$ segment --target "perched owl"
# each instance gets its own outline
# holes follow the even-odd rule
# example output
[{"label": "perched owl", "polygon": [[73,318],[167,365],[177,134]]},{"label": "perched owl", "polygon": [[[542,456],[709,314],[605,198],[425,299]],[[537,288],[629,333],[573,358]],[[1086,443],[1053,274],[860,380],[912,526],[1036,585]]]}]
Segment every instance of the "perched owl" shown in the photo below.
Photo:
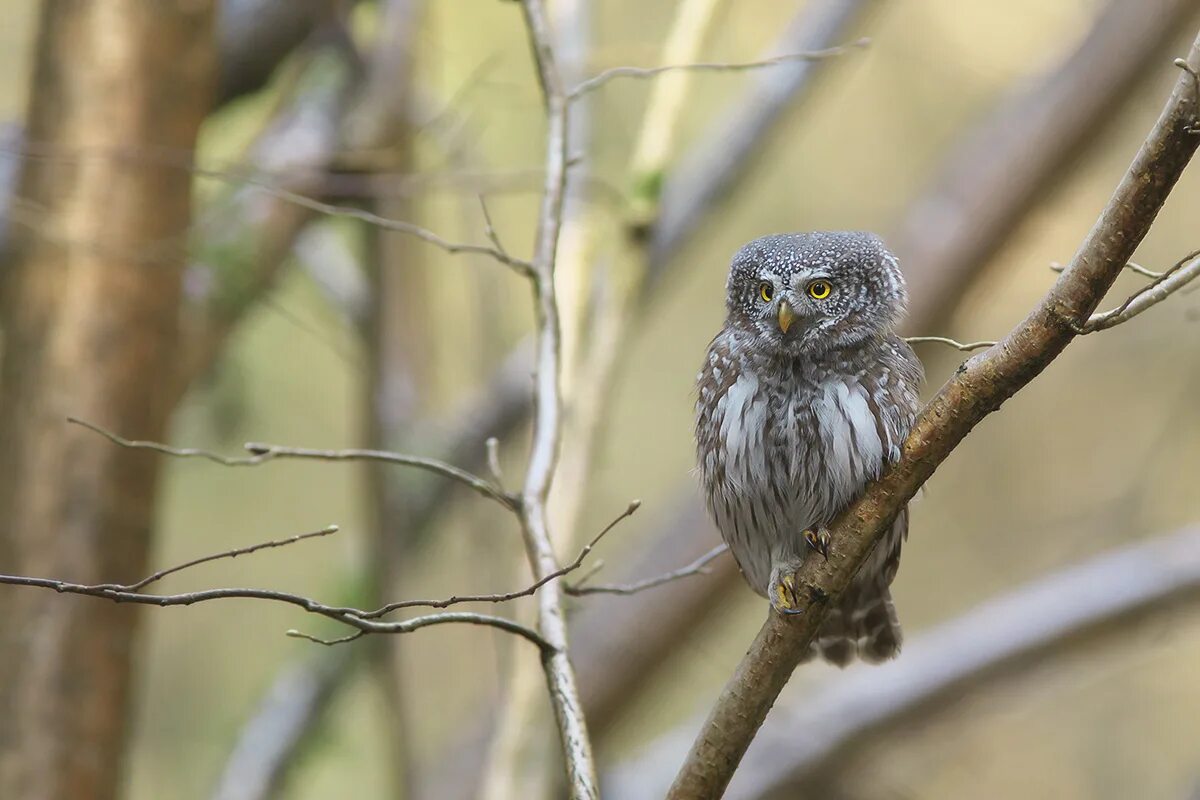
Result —
[{"label": "perched owl", "polygon": [[[725,325],[710,345],[698,382],[696,433],[698,464],[709,511],[750,585],[784,614],[797,607],[794,573],[812,552],[827,556],[829,524],[888,464],[895,461],[916,416],[923,369],[911,348],[893,331],[906,306],[906,288],[896,259],[875,235],[858,232],[819,232],[766,236],[747,244],[733,258],[727,284]],[[901,635],[889,588],[896,573],[909,519],[906,508],[827,616],[812,652],[843,666],[857,655],[870,662],[890,658],[899,651]]]}]

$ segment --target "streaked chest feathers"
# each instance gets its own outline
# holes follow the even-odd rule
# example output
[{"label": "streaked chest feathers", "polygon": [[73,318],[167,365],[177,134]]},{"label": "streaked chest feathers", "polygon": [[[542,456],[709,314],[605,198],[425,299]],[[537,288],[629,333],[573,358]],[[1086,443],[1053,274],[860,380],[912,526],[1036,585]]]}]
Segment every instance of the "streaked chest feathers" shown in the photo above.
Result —
[{"label": "streaked chest feathers", "polygon": [[[771,567],[767,554],[801,550],[801,533],[808,528],[826,525],[879,474],[886,460],[894,460],[899,448],[876,413],[868,388],[854,377],[838,376],[793,380],[769,387],[750,371],[742,371],[713,404],[700,403],[699,439],[702,443],[700,464],[709,507],[753,586],[764,587]],[[707,404],[712,410],[709,420],[703,410]],[[754,547],[755,542],[765,542],[769,548]]]}]

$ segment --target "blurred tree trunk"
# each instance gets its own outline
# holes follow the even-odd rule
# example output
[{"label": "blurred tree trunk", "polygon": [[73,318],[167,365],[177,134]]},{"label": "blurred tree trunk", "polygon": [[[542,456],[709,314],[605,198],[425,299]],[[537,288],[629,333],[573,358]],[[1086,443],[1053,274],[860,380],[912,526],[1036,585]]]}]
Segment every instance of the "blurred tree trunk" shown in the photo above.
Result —
[{"label": "blurred tree trunk", "polygon": [[[366,447],[402,450],[419,407],[421,385],[429,380],[428,339],[431,335],[425,265],[420,258],[422,243],[372,227],[366,232],[371,244],[366,261],[371,286],[364,336],[369,361],[365,421]],[[388,0],[382,7],[383,20],[357,115],[348,120],[350,150],[372,153],[376,160],[369,169],[406,175],[415,171],[414,130],[411,126],[415,45],[425,6],[421,0]],[[370,464],[367,471],[371,521],[370,604],[381,604],[391,596],[403,596],[404,569],[412,549],[411,482],[420,485],[431,476],[398,475],[388,464]],[[411,797],[415,774],[409,709],[404,637],[383,637],[372,643],[372,665],[389,701],[386,711],[390,769],[397,797]],[[390,219],[409,220],[415,218],[411,197],[374,198],[372,211]]]},{"label": "blurred tree trunk", "polygon": [[[179,162],[188,160],[209,102],[213,75],[211,2],[207,0],[45,0],[42,10],[27,128],[32,156],[24,160],[15,203],[29,212],[8,239],[11,248],[0,276],[0,317],[6,330],[0,378],[0,571],[89,582],[134,580],[144,573],[152,523],[159,458],[149,453],[122,449],[64,420],[74,414],[133,437],[163,439],[190,212],[191,175]],[[117,795],[126,734],[138,616],[132,608],[19,590],[0,593],[0,798],[105,800]]]}]

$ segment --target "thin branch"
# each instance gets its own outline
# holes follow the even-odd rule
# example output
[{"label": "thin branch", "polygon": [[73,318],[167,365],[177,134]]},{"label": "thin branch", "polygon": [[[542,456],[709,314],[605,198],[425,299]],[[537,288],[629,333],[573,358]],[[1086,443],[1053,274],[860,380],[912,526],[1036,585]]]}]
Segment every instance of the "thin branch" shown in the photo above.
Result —
[{"label": "thin branch", "polygon": [[[660,277],[670,257],[694,234],[703,219],[728,196],[727,188],[750,172],[747,164],[767,151],[761,144],[767,133],[781,118],[787,108],[802,102],[830,63],[829,59],[781,64],[777,68],[755,73],[745,92],[731,108],[725,110],[704,137],[683,154],[661,184],[661,214],[655,222],[649,244],[650,280]],[[850,35],[855,25],[878,4],[865,0],[817,0],[805,4],[771,50],[773,54],[822,50]]]},{"label": "thin branch", "polygon": [[[546,175],[535,240],[531,277],[535,288],[537,327],[533,439],[521,505],[522,528],[527,555],[536,580],[558,570],[548,524],[547,502],[556,467],[562,438],[561,355],[561,331],[555,288],[556,254],[562,223],[567,180],[568,127],[567,101],[551,43],[552,37],[542,0],[523,0],[522,5],[529,41],[546,109]],[[537,596],[538,631],[555,649],[542,660],[565,760],[571,800],[597,800],[599,794],[593,755],[579,696],[575,672],[567,652],[567,634],[561,588],[551,581]]]},{"label": "thin branch", "polygon": [[[812,84],[811,77],[836,61],[789,64],[751,74],[750,103],[737,103],[703,139],[713,147],[704,149],[704,158],[691,159],[666,171],[665,185],[683,184],[674,177],[685,177],[689,185],[663,197],[663,212],[672,219],[654,225],[653,253],[646,270],[659,278],[676,265],[671,259],[701,229],[694,223],[708,206],[731,195],[738,181],[748,174],[741,159],[761,150],[760,143],[784,108]],[[689,581],[678,581],[658,589],[671,608],[671,614],[647,613],[636,600],[617,605],[585,604],[576,620],[572,653],[589,727],[603,730],[615,715],[618,705],[632,696],[632,687],[662,660],[663,650],[652,643],[673,640],[704,612],[689,608],[680,614],[674,597]],[[580,492],[571,462],[586,463],[585,445],[595,424],[586,422],[590,409],[577,406],[601,402],[586,387],[596,386],[601,397],[612,382],[603,378],[603,352],[616,346],[606,339],[621,340],[621,316],[613,293],[602,297],[599,313],[591,309],[588,328],[579,340],[588,343],[590,362],[581,366],[574,380],[576,404],[570,418],[581,430],[569,436],[572,445],[556,480],[556,494],[566,480],[570,490],[556,496],[555,515],[569,525]],[[817,0],[806,4],[784,37],[765,56],[827,48],[852,37],[852,26],[876,5],[866,0]],[[428,797],[462,798],[476,795],[477,773],[462,766],[486,760],[487,722],[467,727],[430,772]],[[620,576],[624,580],[671,569],[698,533],[694,524],[678,546],[667,548],[639,570]],[[603,277],[621,291],[632,292],[634,306],[648,295],[649,281],[626,277],[612,268]],[[634,655],[617,665],[605,663],[604,642],[621,641],[619,648]],[[714,562],[712,570],[721,574],[721,589],[704,592],[716,606],[731,580],[725,577],[725,561]],[[589,268],[586,244],[581,257],[561,266],[570,275]],[[683,63],[696,57],[667,55],[666,51],[666,38],[660,63]],[[737,144],[731,147],[724,135],[729,132],[729,120],[737,120]],[[629,639],[628,631],[645,630],[646,624],[654,628],[653,635]],[[595,333],[604,317],[616,318],[600,336]],[[591,95],[572,104],[572,118]],[[505,721],[514,716],[510,703],[500,716]],[[626,193],[615,196],[629,212]],[[588,179],[572,171],[572,184]],[[676,5],[676,27],[684,6]],[[637,281],[632,289],[619,286],[626,281]],[[517,726],[517,731],[527,739],[529,732]],[[573,148],[579,149],[578,139],[572,138]],[[672,164],[677,144],[670,149]]]},{"label": "thin branch", "polygon": [[998,342],[985,340],[966,343],[959,342],[951,338],[938,336],[915,336],[913,337],[906,337],[905,341],[910,344],[937,343],[946,345],[961,351],[968,352],[975,350],[994,346]]},{"label": "thin branch", "polygon": [[[1150,270],[1134,262],[1130,262],[1125,265],[1125,268],[1135,273],[1151,279],[1156,279],[1161,277],[1163,273]],[[1062,273],[1068,266],[1056,261],[1049,264],[1049,268],[1056,273]]]},{"label": "thin branch", "polygon": [[249,442],[244,447],[252,455],[239,457],[225,456],[200,448],[176,448],[158,442],[126,439],[93,423],[74,417],[67,417],[68,422],[79,425],[103,436],[119,446],[134,449],[144,449],[179,458],[200,458],[228,467],[255,466],[278,459],[300,459],[330,461],[376,461],[414,467],[456,480],[468,486],[483,496],[493,500],[511,510],[517,510],[518,500],[495,484],[469,472],[439,460],[385,451],[366,449],[349,449],[329,450],[295,447]]},{"label": "thin branch", "polygon": [[339,531],[339,525],[329,525],[322,529],[277,540],[268,541],[201,557],[166,569],[160,570],[133,584],[107,584],[102,586],[119,591],[136,592],[169,575],[203,563],[250,554],[262,550],[283,547],[308,539],[327,536]]},{"label": "thin branch", "polygon": [[1149,284],[1128,297],[1120,306],[1109,311],[1091,315],[1083,328],[1083,333],[1090,333],[1110,328],[1129,320],[1162,301],[1185,286],[1200,275],[1200,250],[1194,250],[1166,271],[1160,274]]},{"label": "thin branch", "polygon": [[576,558],[570,563],[543,576],[525,588],[505,593],[455,596],[439,600],[423,600],[419,599],[399,601],[387,604],[373,611],[358,614],[363,618],[376,619],[394,611],[407,608],[418,607],[444,608],[453,605],[472,602],[500,603],[533,595],[541,588],[552,581],[578,570],[600,540],[619,523],[633,514],[641,505],[640,501],[635,500],[581,549]]},{"label": "thin branch", "polygon": [[605,584],[583,585],[590,575],[580,579],[576,584],[565,586],[566,593],[575,596],[598,594],[630,595],[680,579],[700,574],[709,574],[708,564],[728,550],[728,546],[722,543],[688,565],[654,577],[627,584]]},{"label": "thin branch", "polygon": [[[785,617],[772,612],[710,714],[667,796],[672,800],[703,800],[720,797],[780,691],[809,647],[833,598],[844,590],[899,511],[978,422],[1040,374],[1072,340],[1133,255],[1200,142],[1192,130],[1198,103],[1189,74],[1180,77],[1160,116],[1102,214],[1057,282],[1030,314],[998,345],[964,363],[921,412],[904,446],[901,459],[835,520],[830,530],[835,549],[826,560],[808,559],[795,577],[798,585],[806,587],[797,615]],[[1189,53],[1189,64],[1200,64],[1200,36]]]},{"label": "thin branch", "polygon": [[491,217],[484,195],[481,192],[477,197],[484,220],[485,224],[485,235],[492,244],[495,250],[500,253],[506,258],[509,258],[509,254],[501,242]]},{"label": "thin branch", "polygon": [[631,78],[644,79],[656,77],[664,73],[676,71],[705,72],[741,72],[797,62],[813,62],[840,56],[852,50],[867,47],[871,41],[866,38],[861,38],[849,44],[813,51],[793,53],[747,62],[705,62],[665,65],[647,68],[620,66],[605,70],[575,86],[567,95],[568,101],[572,101],[585,94],[595,90],[617,78]]},{"label": "thin branch", "polygon": [[[1128,321],[1182,289],[1200,275],[1200,250],[1194,250],[1164,272],[1154,272],[1132,262],[1126,264],[1125,269],[1155,278],[1151,283],[1129,296],[1122,304],[1112,310],[1091,315],[1085,325],[1073,327],[1076,333],[1082,335],[1104,330]],[[962,343],[949,337],[931,336],[906,337],[908,344],[939,343],[967,352],[997,345],[996,341],[981,340],[976,342]],[[1058,273],[1066,268],[1052,263],[1051,268]]]},{"label": "thin branch", "polygon": [[351,642],[363,637],[367,634],[365,631],[359,630],[353,633],[340,637],[332,638],[328,639],[305,633],[296,629],[290,629],[285,632],[287,637],[300,639],[325,646],[334,646]]},{"label": "thin branch", "polygon": [[[913,268],[909,277],[910,319],[921,319],[953,307],[949,300],[961,295],[980,270],[1011,238],[1019,223],[1040,208],[1091,151],[1107,140],[1101,135],[1126,117],[1122,113],[1152,85],[1149,78],[1175,70],[1163,56],[1192,24],[1198,9],[1197,0],[1159,0],[1150,14],[1144,0],[1105,0],[1099,7],[1087,33],[1042,75],[1018,83],[945,152],[927,187],[908,202],[902,220],[886,238],[900,262]],[[934,319],[927,323],[934,331],[944,320]]]},{"label": "thin branch", "polygon": [[0,574],[0,584],[51,589],[60,593],[90,596],[122,603],[153,605],[161,607],[182,606],[222,599],[252,599],[278,602],[296,606],[309,613],[326,617],[357,629],[363,634],[400,634],[439,624],[466,623],[494,627],[520,636],[535,644],[547,655],[555,654],[558,650],[536,631],[512,620],[494,616],[464,612],[448,612],[392,622],[380,622],[366,618],[366,611],[326,605],[306,596],[281,591],[257,588],[216,588],[176,594],[155,594],[115,589],[112,584],[80,584],[54,579]]},{"label": "thin branch", "polygon": [[[387,218],[362,208],[325,202],[306,195],[249,175],[242,175],[236,179],[254,187],[276,198],[292,204],[327,216],[355,219],[385,230],[411,236],[434,246],[450,254],[475,254],[488,256],[526,277],[531,277],[532,268],[529,262],[512,256],[496,247],[450,241],[427,229],[409,222]],[[197,167],[192,170],[197,176],[224,180],[229,179],[229,173],[221,170],[210,170]]]}]

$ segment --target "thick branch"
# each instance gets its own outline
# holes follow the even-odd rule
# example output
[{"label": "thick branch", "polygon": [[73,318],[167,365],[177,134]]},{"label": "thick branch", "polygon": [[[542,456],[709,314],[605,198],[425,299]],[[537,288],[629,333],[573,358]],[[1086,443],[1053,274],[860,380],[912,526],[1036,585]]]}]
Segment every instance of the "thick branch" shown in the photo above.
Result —
[{"label": "thick branch", "polygon": [[1062,183],[1063,176],[1104,137],[1100,136],[1136,92],[1132,89],[1153,70],[1160,68],[1163,49],[1196,19],[1198,0],[1161,0],[1149,14],[1144,0],[1108,0],[1080,44],[1045,75],[1014,90],[998,102],[947,154],[927,189],[910,204],[901,223],[887,240],[903,265],[923,267],[909,282],[911,316],[921,318],[952,306],[946,300],[959,296],[977,271],[972,266],[986,263],[1003,245],[1024,219]]},{"label": "thick branch", "polygon": [[[978,422],[1039,374],[1068,345],[1132,256],[1200,142],[1193,130],[1198,102],[1191,74],[1182,74],[1164,110],[1102,214],[1066,270],[1031,314],[996,346],[966,362],[924,409],[904,447],[902,460],[862,495],[830,528],[835,547],[826,563],[810,559],[796,577],[811,590],[798,615],[787,619],[772,613],[710,714],[668,796],[675,799],[720,797],[753,737],[817,631],[830,598],[842,592],[894,516]],[[1194,68],[1200,65],[1200,43],[1197,39],[1187,60]]]},{"label": "thick branch", "polygon": [[[1099,643],[1118,642],[1146,619],[1200,600],[1200,527],[1193,526],[1175,534],[1117,549],[1022,585],[917,636],[905,645],[903,657],[883,665],[856,668],[836,674],[807,691],[801,701],[787,708],[784,718],[766,723],[725,796],[729,800],[819,796],[803,790],[812,783],[840,775],[865,748],[900,731],[913,731],[961,698],[1014,678],[1053,659]],[[662,765],[679,759],[687,749],[689,730],[676,730],[653,743],[635,759],[606,774],[606,788],[622,800],[646,800],[661,797],[669,777],[661,774]]]}]

